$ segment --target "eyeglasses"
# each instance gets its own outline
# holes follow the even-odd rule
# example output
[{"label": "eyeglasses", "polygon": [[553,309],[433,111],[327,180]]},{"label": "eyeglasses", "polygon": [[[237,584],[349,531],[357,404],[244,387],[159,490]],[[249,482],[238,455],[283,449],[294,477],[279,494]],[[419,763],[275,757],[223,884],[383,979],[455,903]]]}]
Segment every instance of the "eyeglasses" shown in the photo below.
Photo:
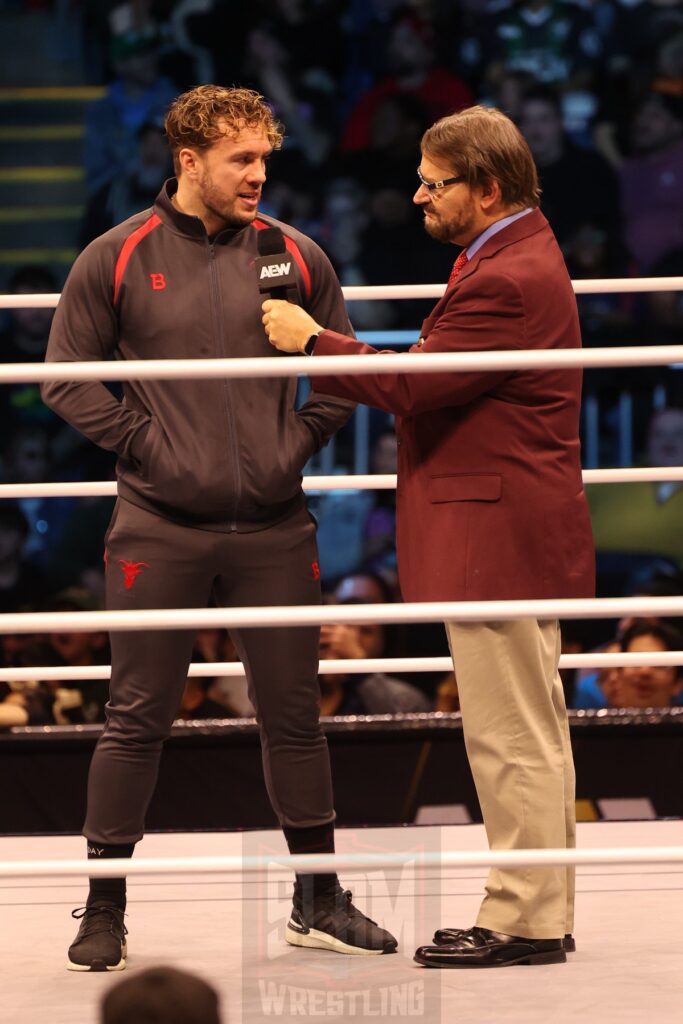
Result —
[{"label": "eyeglasses", "polygon": [[466,181],[466,176],[460,175],[432,182],[425,179],[418,167],[417,173],[420,183],[423,186],[430,192],[438,191],[449,185]]}]

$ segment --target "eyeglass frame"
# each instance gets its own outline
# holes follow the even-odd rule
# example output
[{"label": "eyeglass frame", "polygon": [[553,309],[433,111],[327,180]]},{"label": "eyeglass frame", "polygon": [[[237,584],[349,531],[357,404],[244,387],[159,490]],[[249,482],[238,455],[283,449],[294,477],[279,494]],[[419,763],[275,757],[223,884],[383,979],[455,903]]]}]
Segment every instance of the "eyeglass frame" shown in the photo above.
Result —
[{"label": "eyeglass frame", "polygon": [[432,192],[439,191],[449,185],[466,181],[467,179],[465,175],[460,175],[432,182],[425,180],[418,166],[417,172],[416,172],[420,182],[420,185],[425,187],[430,193]]}]

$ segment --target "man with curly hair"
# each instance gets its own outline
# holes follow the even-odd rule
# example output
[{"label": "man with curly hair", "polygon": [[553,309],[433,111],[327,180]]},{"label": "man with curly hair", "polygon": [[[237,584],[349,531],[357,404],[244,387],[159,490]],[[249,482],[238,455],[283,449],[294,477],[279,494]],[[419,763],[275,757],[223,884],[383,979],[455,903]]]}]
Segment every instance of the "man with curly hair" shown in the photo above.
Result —
[{"label": "man with curly hair", "polygon": [[[321,602],[315,527],[307,511],[300,481],[304,464],[348,418],[353,404],[313,393],[299,410],[295,409],[296,383],[292,379],[135,381],[125,383],[122,403],[99,382],[52,382],[42,389],[46,402],[88,438],[117,454],[118,499],[105,540],[107,607],[128,610],[203,606],[309,605]],[[339,285],[328,259],[306,235],[258,214],[268,156],[282,144],[282,131],[262,97],[251,90],[206,85],[179,96],[169,108],[165,124],[177,175],[164,184],[152,209],[136,215],[92,242],[74,264],[56,313],[47,356],[48,360],[251,357],[272,353],[260,320],[260,291],[254,267],[260,230],[279,227],[296,276],[297,299],[314,317],[348,334],[349,326]],[[144,817],[155,786],[162,744],[170,730],[185,685],[193,640],[191,630],[112,633],[112,678],[106,725],[91,763],[85,831],[90,858],[129,857],[144,831]],[[232,633],[246,671],[260,729],[266,787],[292,853],[334,852],[334,816],[328,749],[319,722],[318,627],[239,629]],[[396,951],[396,940],[360,913],[333,874],[298,875],[286,938],[292,944],[367,955]],[[95,877],[69,954],[68,968],[77,971],[123,970],[126,962],[125,879]]]}]

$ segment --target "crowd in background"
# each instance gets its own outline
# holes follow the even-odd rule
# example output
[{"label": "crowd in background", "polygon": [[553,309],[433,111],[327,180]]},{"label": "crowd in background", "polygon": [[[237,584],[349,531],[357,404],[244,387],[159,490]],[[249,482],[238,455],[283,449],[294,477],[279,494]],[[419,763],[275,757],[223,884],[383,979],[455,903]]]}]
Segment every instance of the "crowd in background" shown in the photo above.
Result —
[{"label": "crowd in background", "polygon": [[[535,157],[542,187],[541,207],[552,225],[573,278],[683,274],[683,0],[412,0],[258,0],[246,6],[218,0],[81,3],[72,5],[84,33],[85,78],[107,88],[87,112],[83,159],[89,196],[80,234],[82,244],[151,203],[172,170],[163,131],[163,112],[176,93],[201,81],[250,86],[265,94],[286,126],[286,145],[272,157],[262,209],[310,234],[327,251],[343,284],[428,283],[446,281],[455,253],[427,238],[413,204],[421,133],[434,119],[477,101],[498,106],[516,120]],[[0,611],[96,609],[103,601],[102,541],[114,499],[27,499],[0,502]],[[683,594],[683,484],[601,485],[588,489],[598,549],[599,594]],[[316,495],[310,505],[318,520],[323,580],[330,603],[400,601],[396,580],[393,491]],[[115,479],[112,458],[83,440],[42,404],[37,384],[0,387],[1,479],[13,483]],[[587,389],[634,388],[637,449],[642,464],[683,466],[683,416],[680,371],[650,370],[587,373]],[[586,346],[683,342],[683,292],[583,295],[578,303]],[[324,675],[320,676],[323,715],[457,710],[457,682],[452,675]],[[0,725],[101,722],[107,681],[0,683]],[[667,706],[683,701],[679,670],[661,668],[566,674],[567,700],[574,707]],[[436,627],[339,626],[323,628],[320,659],[447,654],[444,634]],[[679,623],[650,620],[616,622],[565,623],[566,651],[683,649]],[[0,665],[106,665],[110,656],[105,633],[0,637]],[[186,719],[250,715],[245,680],[229,676],[189,680],[179,717]],[[43,361],[52,310],[13,310],[0,325],[0,362]],[[350,302],[351,321],[361,329],[418,329],[430,302]],[[391,417],[371,414],[371,472],[395,472],[396,453]],[[56,292],[62,285],[47,267],[17,267],[8,289],[17,293]],[[221,631],[200,631],[193,661],[236,661],[229,635]],[[339,471],[350,469],[343,436],[338,449]],[[607,402],[602,426],[608,432],[615,409]],[[660,408],[651,408],[656,383]]]}]

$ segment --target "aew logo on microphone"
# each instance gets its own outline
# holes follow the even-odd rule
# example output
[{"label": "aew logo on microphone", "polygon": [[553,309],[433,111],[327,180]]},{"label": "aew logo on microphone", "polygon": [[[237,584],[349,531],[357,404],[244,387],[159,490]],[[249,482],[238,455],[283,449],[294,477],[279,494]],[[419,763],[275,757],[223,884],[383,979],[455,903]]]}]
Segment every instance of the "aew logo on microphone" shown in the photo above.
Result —
[{"label": "aew logo on microphone", "polygon": [[287,253],[283,252],[261,256],[255,259],[254,264],[261,293],[269,293],[274,297],[279,297],[280,289],[297,288],[297,281],[292,259],[287,257]]},{"label": "aew logo on microphone", "polygon": [[291,261],[286,263],[272,264],[266,262],[261,268],[259,280],[263,280],[267,278],[280,278],[290,276],[291,266]]},{"label": "aew logo on microphone", "polygon": [[[273,227],[258,231],[258,247],[259,255],[254,262],[260,293],[268,294],[273,298],[285,298],[294,297],[298,292],[298,284],[291,255],[287,252],[285,239],[281,229]],[[288,294],[289,289],[294,290]]]}]

